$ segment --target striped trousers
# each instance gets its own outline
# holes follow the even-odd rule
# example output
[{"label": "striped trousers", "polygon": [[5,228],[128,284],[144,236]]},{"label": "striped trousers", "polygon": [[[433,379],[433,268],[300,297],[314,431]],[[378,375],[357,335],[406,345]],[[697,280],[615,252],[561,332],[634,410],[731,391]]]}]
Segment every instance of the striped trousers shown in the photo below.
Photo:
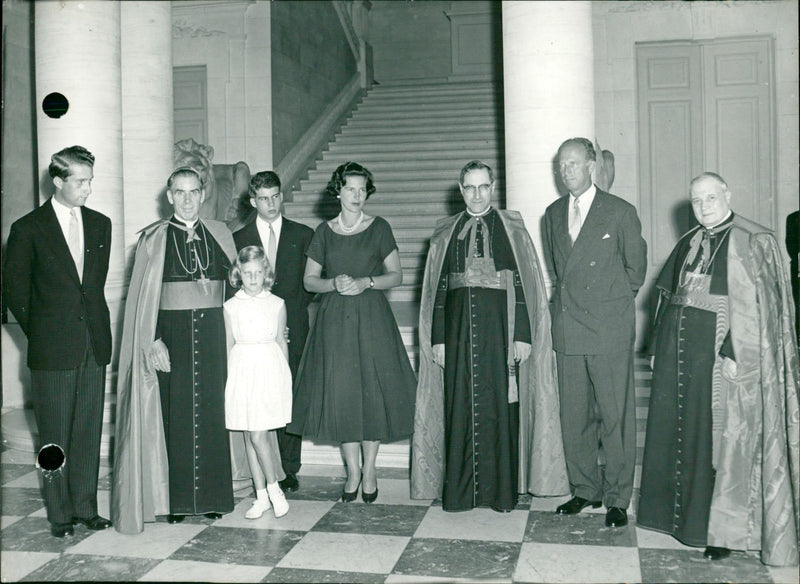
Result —
[{"label": "striped trousers", "polygon": [[70,523],[74,517],[91,518],[97,515],[97,492],[105,383],[105,367],[96,364],[90,341],[87,337],[87,351],[81,364],[76,369],[60,370],[31,370],[32,389],[34,412],[39,432],[40,448],[49,444],[54,444],[62,448],[65,455],[65,462],[60,472],[43,473],[43,491],[48,520],[52,523]]}]

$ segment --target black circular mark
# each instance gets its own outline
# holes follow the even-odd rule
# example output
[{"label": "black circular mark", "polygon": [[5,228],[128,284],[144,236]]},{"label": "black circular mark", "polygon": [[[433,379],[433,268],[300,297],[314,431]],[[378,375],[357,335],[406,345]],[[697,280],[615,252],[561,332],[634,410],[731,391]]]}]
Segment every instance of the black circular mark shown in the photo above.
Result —
[{"label": "black circular mark", "polygon": [[57,119],[64,115],[69,110],[69,103],[66,97],[60,93],[54,92],[47,95],[42,102],[42,108],[44,112],[48,117]]},{"label": "black circular mark", "polygon": [[41,448],[37,457],[38,466],[43,469],[49,471],[55,471],[62,467],[65,461],[65,454],[63,450],[60,446],[53,444],[49,444]]}]

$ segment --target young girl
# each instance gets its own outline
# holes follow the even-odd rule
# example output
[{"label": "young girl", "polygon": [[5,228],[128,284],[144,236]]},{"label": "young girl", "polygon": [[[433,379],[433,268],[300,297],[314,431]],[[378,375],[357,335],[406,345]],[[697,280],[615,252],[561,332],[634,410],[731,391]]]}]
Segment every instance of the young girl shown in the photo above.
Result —
[{"label": "young girl", "polygon": [[288,363],[288,347],[283,332],[286,326],[286,309],[283,300],[269,292],[275,277],[263,249],[257,246],[248,246],[241,250],[231,269],[229,280],[235,288],[241,288],[233,297],[224,303],[224,316],[228,348],[228,377],[225,394],[226,428],[244,431],[247,458],[252,472],[257,498],[244,516],[249,519],[259,518],[271,505],[276,517],[281,517],[289,511],[289,505],[278,483],[283,476],[275,429],[285,426],[291,419],[292,393],[292,378]]}]

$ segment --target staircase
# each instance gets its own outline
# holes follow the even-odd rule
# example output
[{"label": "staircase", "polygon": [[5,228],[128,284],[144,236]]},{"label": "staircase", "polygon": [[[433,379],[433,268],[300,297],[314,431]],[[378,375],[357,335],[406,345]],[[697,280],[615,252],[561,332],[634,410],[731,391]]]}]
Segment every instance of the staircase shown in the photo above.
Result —
[{"label": "staircase", "polygon": [[[386,292],[415,369],[417,365],[417,329],[420,289],[429,240],[438,219],[461,211],[464,207],[458,187],[458,176],[463,165],[472,159],[481,159],[493,168],[498,185],[496,193],[503,193],[503,127],[502,90],[493,84],[487,83],[434,83],[418,85],[375,86],[367,94],[297,190],[293,191],[293,201],[284,203],[287,216],[315,228],[322,221],[334,217],[339,211],[338,201],[322,193],[335,167],[347,161],[357,161],[372,171],[377,191],[368,199],[365,209],[368,214],[382,216],[391,225],[398,245],[403,273],[403,285]],[[502,206],[501,199],[493,203]]]}]

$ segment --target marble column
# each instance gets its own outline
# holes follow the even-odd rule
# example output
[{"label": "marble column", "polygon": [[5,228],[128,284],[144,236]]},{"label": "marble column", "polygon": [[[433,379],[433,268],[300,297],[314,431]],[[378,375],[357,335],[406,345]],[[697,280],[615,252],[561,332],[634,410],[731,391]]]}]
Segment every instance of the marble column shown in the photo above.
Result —
[{"label": "marble column", "polygon": [[173,167],[173,80],[172,57],[172,10],[170,1],[127,1],[121,3],[122,97],[124,221],[124,236],[125,256],[130,264],[140,229],[161,218],[163,209],[167,205],[165,195],[166,181]]},{"label": "marble column", "polygon": [[[559,197],[554,174],[554,161],[558,147],[568,137],[583,136],[593,140],[595,132],[592,7],[589,1],[550,1],[546,2],[504,1],[502,5],[503,19],[503,63],[505,114],[506,206],[521,213],[542,259],[541,238],[541,219],[547,206]],[[546,281],[550,284],[549,274],[545,274]]]},{"label": "marble column", "polygon": [[[35,2],[35,58],[38,162],[41,200],[48,198],[55,191],[47,171],[52,154],[65,147],[77,144],[84,146],[95,155],[94,178],[87,206],[103,213],[112,219],[112,247],[106,294],[111,312],[113,333],[120,318],[123,286],[125,277],[122,142],[121,57],[120,34],[120,2],[88,2],[73,0],[64,0],[57,2]],[[51,117],[45,114],[42,107],[43,98],[55,92],[62,94],[70,105],[62,117]],[[109,366],[109,385],[113,376]]]}]

